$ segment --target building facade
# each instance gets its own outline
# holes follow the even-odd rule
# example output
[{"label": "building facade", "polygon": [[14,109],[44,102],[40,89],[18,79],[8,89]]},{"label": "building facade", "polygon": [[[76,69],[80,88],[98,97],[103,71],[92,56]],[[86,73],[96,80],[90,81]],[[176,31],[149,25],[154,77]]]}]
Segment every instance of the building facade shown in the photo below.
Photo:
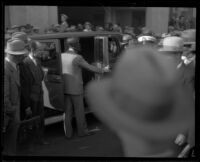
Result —
[{"label": "building facade", "polygon": [[79,7],[45,6],[5,6],[5,28],[10,27],[14,25],[21,25],[30,24],[39,27],[41,32],[46,28],[51,25],[60,23],[60,14],[64,13],[69,16],[69,24],[73,25],[77,25],[78,23],[82,23],[82,24],[86,21],[90,21],[92,24],[104,26],[104,24],[109,22],[114,23],[120,24],[122,27],[127,26],[131,26],[135,28],[135,29],[140,28],[145,26],[151,30],[156,33],[160,33],[167,32],[168,28],[168,25],[170,17],[174,12],[178,13],[183,12],[186,14],[196,18],[196,10],[192,8],[179,8],[157,7]]}]

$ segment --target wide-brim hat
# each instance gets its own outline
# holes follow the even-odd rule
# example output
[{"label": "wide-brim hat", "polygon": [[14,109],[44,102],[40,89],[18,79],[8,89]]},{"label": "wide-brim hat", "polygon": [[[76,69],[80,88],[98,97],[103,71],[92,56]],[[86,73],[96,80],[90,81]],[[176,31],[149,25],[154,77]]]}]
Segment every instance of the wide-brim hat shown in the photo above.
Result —
[{"label": "wide-brim hat", "polygon": [[[120,104],[120,99],[118,103],[117,103],[113,96],[114,95],[118,94],[114,92],[119,92],[121,91],[113,91],[113,87],[116,90],[120,87],[114,87],[116,81],[115,72],[114,72],[112,77],[104,79],[100,81],[94,81],[90,83],[87,87],[86,92],[87,99],[91,109],[100,119],[113,129],[117,131],[124,131],[130,134],[134,134],[134,136],[138,136],[143,137],[147,139],[160,141],[167,140],[173,141],[179,133],[187,132],[189,125],[190,127],[194,120],[194,105],[189,94],[181,87],[176,87],[175,93],[171,94],[173,97],[173,102],[170,107],[165,107],[163,114],[161,112],[160,116],[166,113],[170,113],[165,118],[161,120],[157,119],[153,120],[146,120],[139,117],[138,113],[141,108],[142,113],[142,107],[137,102],[137,97],[144,93],[145,87],[141,88],[139,92],[132,87],[136,87],[141,84],[142,80],[135,80],[130,86],[129,90],[136,94],[136,96],[133,96],[133,100],[127,96],[125,101],[130,101],[132,105],[131,108],[136,109],[135,114],[133,114],[125,109],[128,103],[126,102]],[[139,68],[132,69],[133,73],[126,68],[120,72],[127,73],[126,79],[122,76],[121,81],[126,80],[130,80],[130,77],[134,78],[134,74],[141,73]],[[129,61],[129,65],[123,67],[131,67],[131,63],[132,59],[128,61],[129,57],[122,56],[127,60],[123,62]],[[153,115],[155,109],[151,112],[148,108],[147,111]],[[141,64],[142,60],[139,59],[137,65]],[[147,71],[144,75],[150,75]],[[166,95],[167,98],[167,92]],[[159,116],[159,114],[156,115]]]},{"label": "wide-brim hat", "polygon": [[18,39],[11,39],[7,41],[7,45],[5,51],[6,53],[14,55],[21,55],[28,54],[28,50],[25,48],[26,46],[24,42],[22,40]]}]

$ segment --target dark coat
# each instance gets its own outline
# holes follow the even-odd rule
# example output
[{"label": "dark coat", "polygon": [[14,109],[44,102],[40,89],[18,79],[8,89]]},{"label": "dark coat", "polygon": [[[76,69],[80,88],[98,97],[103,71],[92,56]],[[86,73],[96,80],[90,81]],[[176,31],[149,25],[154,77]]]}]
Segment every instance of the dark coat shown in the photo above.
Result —
[{"label": "dark coat", "polygon": [[28,58],[25,58],[23,62],[25,66],[26,66],[28,70],[30,75],[29,81],[28,85],[29,83],[29,88],[30,100],[37,101],[41,100],[41,98],[43,98],[42,81],[44,78],[44,73],[42,69],[42,67],[39,61],[37,59],[37,66],[34,64],[30,57],[26,57]]},{"label": "dark coat", "polygon": [[7,114],[11,114],[18,113],[16,114],[19,118],[20,101],[20,79],[16,70],[9,62],[5,60],[4,73],[4,113]]},{"label": "dark coat", "polygon": [[16,69],[6,60],[5,59],[4,70],[4,106],[2,111],[3,119],[3,139],[4,153],[9,155],[13,155],[16,153],[17,141],[18,130],[20,122],[20,118],[19,114],[20,108],[20,81],[18,73]]},{"label": "dark coat", "polygon": [[20,112],[21,116],[21,120],[24,120],[25,118],[25,111],[29,106],[30,108],[30,95],[31,91],[30,93],[31,81],[30,83],[31,79],[31,75],[27,66],[23,63],[23,62],[19,64],[20,72],[20,81],[21,85],[24,85],[21,88],[21,104],[20,108],[21,110]]}]

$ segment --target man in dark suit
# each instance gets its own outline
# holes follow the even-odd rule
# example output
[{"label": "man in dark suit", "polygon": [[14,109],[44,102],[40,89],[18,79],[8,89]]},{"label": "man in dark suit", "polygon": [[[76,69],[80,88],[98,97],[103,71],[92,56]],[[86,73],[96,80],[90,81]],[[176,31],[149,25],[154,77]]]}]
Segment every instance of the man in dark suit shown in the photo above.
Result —
[{"label": "man in dark suit", "polygon": [[44,73],[41,66],[39,59],[37,59],[37,55],[39,44],[39,42],[32,41],[30,44],[30,50],[31,50],[28,57],[25,58],[23,62],[24,66],[24,68],[26,68],[29,74],[29,78],[26,82],[26,80],[24,80],[26,83],[28,97],[27,97],[30,101],[30,105],[32,113],[32,116],[36,116],[39,115],[40,117],[40,126],[38,134],[38,139],[37,143],[42,144],[46,144],[48,143],[44,141],[44,115],[43,98],[42,81],[44,77]]},{"label": "man in dark suit", "polygon": [[[20,106],[20,119],[22,120],[27,119],[31,117],[32,113],[30,106],[30,101],[29,94],[30,92],[28,87],[26,86],[29,86],[29,80],[31,80],[29,73],[29,72],[26,67],[25,69],[23,62],[19,64],[20,76],[20,81],[23,86],[21,88]],[[15,38],[22,40],[26,45],[27,50],[30,50],[29,45],[29,44],[31,40],[27,35],[25,32],[16,32],[12,34],[12,39],[17,39]]]},{"label": "man in dark suit", "polygon": [[5,52],[7,54],[5,59],[4,72],[4,99],[3,120],[3,134],[4,150],[4,154],[9,155],[15,155],[17,150],[16,151],[17,145],[17,139],[18,131],[20,120],[20,92],[21,87],[20,83],[19,74],[18,64],[23,61],[24,57],[28,54],[28,52],[25,48],[25,43],[22,41],[18,39],[12,39],[8,40],[7,45]]}]

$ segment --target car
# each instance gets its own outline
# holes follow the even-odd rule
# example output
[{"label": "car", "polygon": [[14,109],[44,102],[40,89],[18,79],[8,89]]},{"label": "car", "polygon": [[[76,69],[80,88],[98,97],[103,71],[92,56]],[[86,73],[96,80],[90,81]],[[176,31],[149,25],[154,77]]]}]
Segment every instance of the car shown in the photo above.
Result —
[{"label": "car", "polygon": [[[101,31],[100,32],[92,31],[90,32],[73,32],[57,33],[34,35],[30,37],[33,40],[39,41],[43,47],[40,51],[40,55],[41,63],[43,68],[46,72],[44,80],[42,84],[44,93],[45,118],[45,125],[47,125],[58,122],[63,120],[64,100],[63,84],[62,75],[61,53],[63,53],[67,50],[66,43],[67,38],[72,37],[78,37],[81,48],[80,55],[82,55],[85,60],[89,63],[99,67],[107,67],[111,69],[111,73],[115,63],[123,49],[122,44],[122,33]],[[87,71],[83,69],[83,86],[85,87],[88,82],[94,79],[100,79],[105,76],[103,76]],[[85,113],[91,113],[90,109],[88,108],[86,100],[84,98],[85,109]]]}]

